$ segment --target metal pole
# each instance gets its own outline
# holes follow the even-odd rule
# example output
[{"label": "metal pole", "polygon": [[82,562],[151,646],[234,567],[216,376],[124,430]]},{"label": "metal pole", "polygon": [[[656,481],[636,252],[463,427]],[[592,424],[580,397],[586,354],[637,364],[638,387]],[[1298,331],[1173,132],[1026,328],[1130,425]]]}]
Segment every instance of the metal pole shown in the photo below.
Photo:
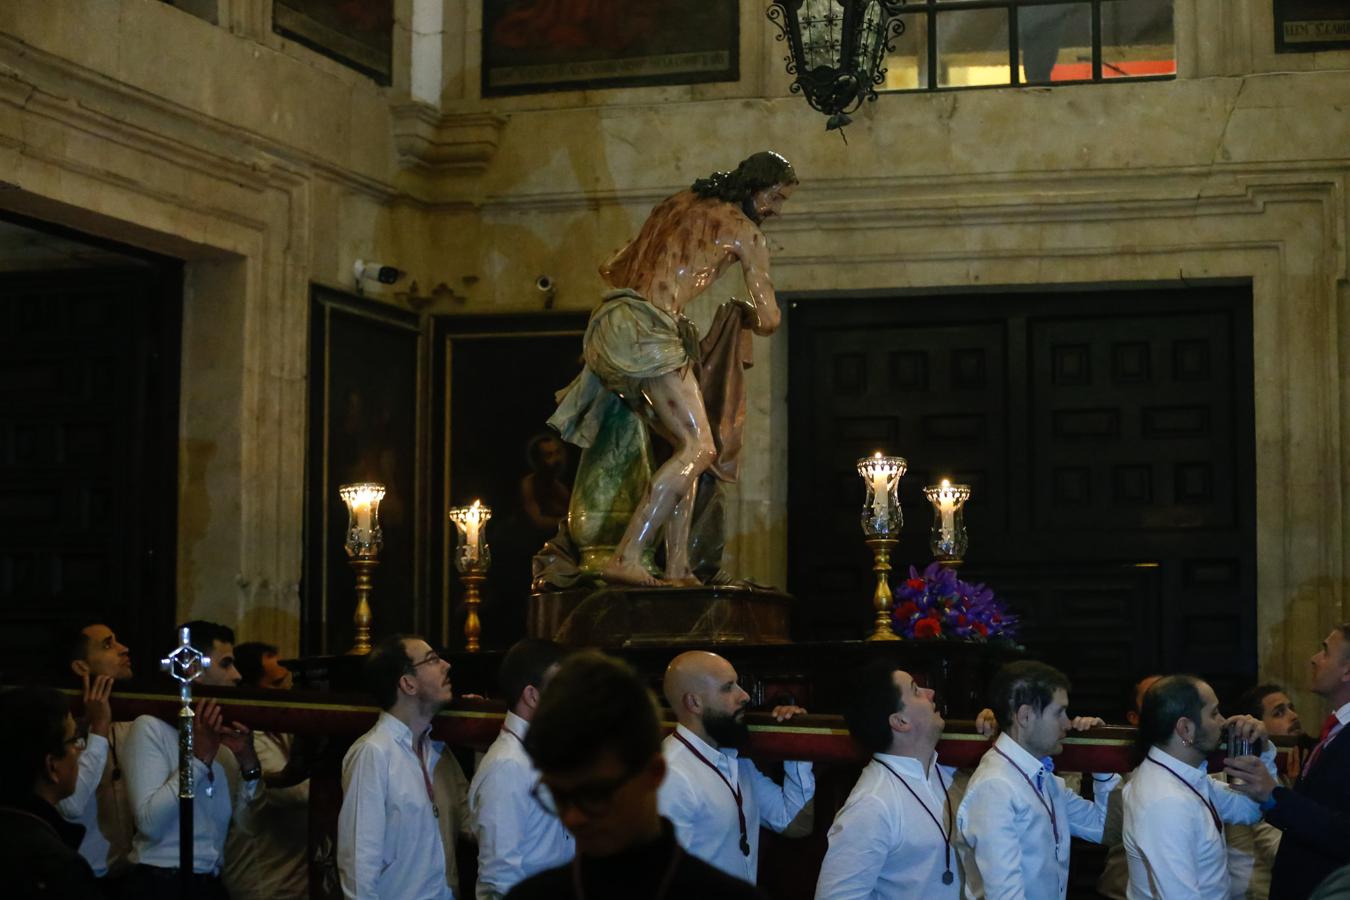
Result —
[{"label": "metal pole", "polygon": [[179,831],[180,851],[179,855],[180,897],[184,900],[191,900],[193,892],[194,852],[194,791],[192,765],[193,753],[193,736],[192,683],[211,663],[210,658],[192,647],[189,628],[182,627],[178,648],[161,661],[161,668],[179,683],[180,707],[178,718],[179,738]]}]

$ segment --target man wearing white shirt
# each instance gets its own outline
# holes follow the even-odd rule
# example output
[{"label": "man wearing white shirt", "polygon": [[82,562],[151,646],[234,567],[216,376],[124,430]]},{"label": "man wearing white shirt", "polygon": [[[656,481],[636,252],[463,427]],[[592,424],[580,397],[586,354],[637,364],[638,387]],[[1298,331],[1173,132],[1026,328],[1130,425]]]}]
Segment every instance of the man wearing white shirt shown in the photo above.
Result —
[{"label": "man wearing white shirt", "polygon": [[[136,828],[130,857],[134,865],[127,886],[127,895],[150,900],[170,900],[179,896],[179,734],[176,726],[147,714],[134,720],[127,739],[125,766],[128,793]],[[193,846],[194,896],[203,900],[227,897],[220,880],[224,845],[232,814],[240,807],[255,802],[262,793],[261,772],[249,729],[237,721],[225,725],[222,712],[215,700],[200,699],[193,722],[195,796],[193,806]],[[196,683],[230,688],[240,680],[233,661],[233,631],[227,627],[204,621],[186,623],[193,645],[210,656],[212,662]]]},{"label": "man wearing white shirt", "polygon": [[93,623],[72,634],[67,644],[66,663],[82,685],[86,723],[88,727],[87,746],[79,761],[79,776],[75,792],[56,805],[65,820],[84,826],[85,830],[79,851],[93,869],[105,897],[111,900],[121,896],[122,883],[128,871],[133,825],[121,764],[132,723],[112,721],[109,699],[113,682],[130,680],[133,673],[129,651],[106,624]]},{"label": "man wearing white shirt", "polygon": [[[662,743],[668,772],[658,794],[660,814],[673,822],[678,842],[689,852],[734,877],[756,884],[760,824],[781,833],[814,795],[815,783],[810,762],[785,761],[785,782],[781,787],[760,772],[751,761],[738,758],[738,749],[749,739],[745,716],[750,697],[737,683],[737,673],[728,661],[710,652],[692,651],[675,657],[664,676],[664,693],[678,720],[677,730]],[[779,706],[772,712],[779,722],[806,711],[797,706]]]},{"label": "man wearing white shirt", "polygon": [[[1261,818],[1257,804],[1209,777],[1205,759],[1220,746],[1225,726],[1232,726],[1240,736],[1252,742],[1267,737],[1262,722],[1244,714],[1224,719],[1212,687],[1190,675],[1171,675],[1156,682],[1144,696],[1137,739],[1147,754],[1123,790],[1124,810],[1123,834],[1129,869],[1128,900],[1191,898],[1198,900],[1227,900],[1229,893],[1228,860],[1223,823],[1254,823]],[[1271,744],[1262,756],[1273,772],[1274,748]]]},{"label": "man wearing white shirt", "polygon": [[1107,797],[1119,782],[1119,776],[1094,776],[1094,804],[1065,787],[1064,780],[1054,775],[1050,757],[1062,750],[1062,741],[1069,730],[1084,730],[1104,723],[1093,717],[1067,717],[1069,681],[1059,670],[1035,661],[1018,661],[1001,668],[991,683],[990,702],[1003,733],[983,756],[957,812],[957,828],[964,840],[965,896],[971,900],[1062,900],[1066,896],[1071,836],[1099,843],[1102,837]]},{"label": "man wearing white shirt", "polygon": [[1310,689],[1324,698],[1329,712],[1319,732],[1319,740],[1303,764],[1302,771],[1292,788],[1285,788],[1261,766],[1244,759],[1226,760],[1225,773],[1242,781],[1233,787],[1260,803],[1267,821],[1284,832],[1272,870],[1270,900],[1303,900],[1331,873],[1350,861],[1350,767],[1350,738],[1345,737],[1350,720],[1350,622],[1334,627],[1311,658]]},{"label": "man wearing white shirt", "polygon": [[857,680],[846,717],[851,736],[873,754],[828,832],[829,847],[822,864],[815,893],[817,900],[877,900],[900,897],[922,897],[928,900],[958,900],[963,886],[954,840],[954,811],[949,793],[956,770],[937,764],[936,750],[945,722],[934,706],[934,691],[919,686],[909,674],[884,662],[864,667]]},{"label": "man wearing white shirt", "polygon": [[352,745],[344,758],[342,772],[343,800],[338,822],[337,859],[343,896],[349,900],[452,900],[457,879],[453,844],[468,822],[464,773],[442,742],[429,739],[432,719],[453,697],[449,665],[421,638],[395,635],[381,641],[371,652],[365,664],[367,683],[382,711],[375,725]]},{"label": "man wearing white shirt", "polygon": [[504,657],[499,674],[501,691],[509,707],[502,730],[478,766],[470,786],[468,800],[478,847],[477,900],[499,900],[517,883],[538,872],[564,864],[575,855],[574,841],[558,818],[544,810],[531,794],[540,777],[524,748],[524,740],[543,691],[564,657],[562,647],[551,641],[529,637],[515,644]]}]

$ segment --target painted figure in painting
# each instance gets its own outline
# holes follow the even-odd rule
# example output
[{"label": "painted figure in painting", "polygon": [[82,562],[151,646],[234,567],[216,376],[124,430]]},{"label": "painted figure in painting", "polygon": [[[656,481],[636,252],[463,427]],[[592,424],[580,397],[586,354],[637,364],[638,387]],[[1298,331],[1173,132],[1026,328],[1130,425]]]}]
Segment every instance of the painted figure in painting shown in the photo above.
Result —
[{"label": "painted figure in painting", "polygon": [[[778,214],[798,182],[790,162],[768,150],[748,157],[732,172],[717,172],[655,206],[638,235],[600,268],[601,275],[612,288],[591,317],[584,340],[585,369],[559,396],[559,409],[549,421],[569,442],[588,448],[594,440],[615,394],[675,448],[671,458],[657,469],[613,553],[598,573],[608,584],[699,584],[689,565],[689,530],[699,476],[713,465],[718,453],[699,380],[700,348],[697,334],[681,311],[738,262],[750,296],[739,303],[741,324],[757,335],[770,336],[779,326],[780,314],[770,276],[768,247],[759,226],[769,217]],[[643,556],[664,527],[666,555],[665,579],[655,578],[643,564]]]}]

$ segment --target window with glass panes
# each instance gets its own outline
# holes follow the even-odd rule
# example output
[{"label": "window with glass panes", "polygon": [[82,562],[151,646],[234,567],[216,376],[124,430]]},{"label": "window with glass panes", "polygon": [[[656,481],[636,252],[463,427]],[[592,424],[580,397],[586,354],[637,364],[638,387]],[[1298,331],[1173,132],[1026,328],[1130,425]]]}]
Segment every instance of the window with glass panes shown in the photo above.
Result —
[{"label": "window with glass panes", "polygon": [[1175,78],[1176,66],[1172,0],[907,0],[899,17],[905,25],[886,61],[886,80],[880,91],[939,90],[980,87],[1107,82],[1129,79]]}]

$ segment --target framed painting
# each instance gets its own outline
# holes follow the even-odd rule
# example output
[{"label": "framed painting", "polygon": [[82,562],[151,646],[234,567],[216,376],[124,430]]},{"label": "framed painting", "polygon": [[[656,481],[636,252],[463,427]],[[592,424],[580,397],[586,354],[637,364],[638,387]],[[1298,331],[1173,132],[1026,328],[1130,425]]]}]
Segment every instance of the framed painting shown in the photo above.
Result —
[{"label": "framed painting", "polygon": [[1275,40],[1277,53],[1312,52],[1350,48],[1350,5],[1342,0],[1274,0]]},{"label": "framed painting", "polygon": [[284,37],[291,39],[369,76],[382,85],[391,85],[392,63],[392,42],[394,19],[394,0],[273,0],[273,30]]},{"label": "framed painting", "polygon": [[492,96],[556,91],[737,80],[738,72],[739,4],[722,0],[647,0],[638,4],[625,0],[483,0],[482,94]]},{"label": "framed painting", "polygon": [[302,629],[305,655],[344,653],[354,639],[355,579],[343,546],[347,523],[347,510],[337,491],[343,483],[378,482],[387,490],[378,510],[384,544],[373,577],[373,635],[419,631],[424,621],[423,560],[425,469],[422,452],[424,396],[422,391],[425,342],[417,315],[315,285],[311,297],[310,384]]}]

